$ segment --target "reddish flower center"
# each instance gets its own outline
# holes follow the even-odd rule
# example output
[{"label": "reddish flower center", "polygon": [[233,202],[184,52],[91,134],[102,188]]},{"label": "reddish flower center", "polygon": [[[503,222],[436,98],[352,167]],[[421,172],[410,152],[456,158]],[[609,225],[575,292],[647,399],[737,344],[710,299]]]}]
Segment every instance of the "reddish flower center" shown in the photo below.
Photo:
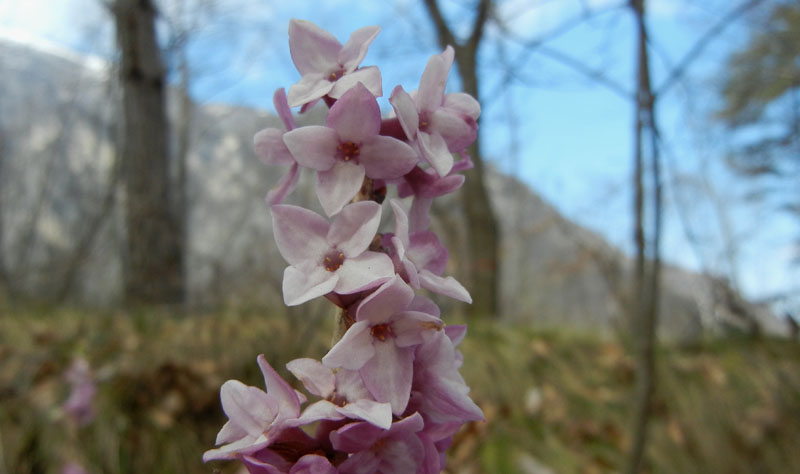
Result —
[{"label": "reddish flower center", "polygon": [[372,336],[383,342],[390,337],[394,337],[393,330],[391,324],[379,324],[371,327],[370,331]]},{"label": "reddish flower center", "polygon": [[327,271],[332,272],[338,270],[342,265],[344,261],[344,253],[335,250],[328,253],[324,258],[323,265]]},{"label": "reddish flower center", "polygon": [[340,144],[337,148],[343,160],[346,161],[357,158],[360,153],[359,145],[351,142],[340,143]]},{"label": "reddish flower center", "polygon": [[339,69],[330,73],[328,77],[328,81],[333,82],[334,82],[340,78],[346,73],[343,69]]}]

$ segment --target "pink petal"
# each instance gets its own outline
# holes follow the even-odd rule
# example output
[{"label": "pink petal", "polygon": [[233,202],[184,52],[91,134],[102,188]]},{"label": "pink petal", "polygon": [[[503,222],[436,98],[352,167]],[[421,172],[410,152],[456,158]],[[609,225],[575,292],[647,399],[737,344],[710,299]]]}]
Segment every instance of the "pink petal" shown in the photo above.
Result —
[{"label": "pink petal", "polygon": [[[308,73],[302,77],[299,81],[290,87],[287,98],[289,106],[294,107],[309,104],[326,95],[333,89],[334,83],[328,80],[326,76],[322,73]],[[305,111],[301,109],[301,112]]]},{"label": "pink petal", "polygon": [[358,69],[343,76],[334,83],[333,88],[328,92],[328,96],[338,99],[345,93],[358,83],[362,83],[373,96],[378,97],[382,96],[382,80],[380,71],[375,65]]},{"label": "pink petal", "polygon": [[332,371],[317,360],[309,358],[301,358],[290,361],[286,366],[293,375],[300,380],[308,391],[313,394],[326,399],[335,389],[335,377]]},{"label": "pink petal", "polygon": [[275,188],[274,188],[268,192],[266,199],[267,204],[271,206],[282,203],[288,193],[290,193],[295,187],[298,181],[299,175],[299,165],[295,162],[286,174],[281,177]]},{"label": "pink petal", "polygon": [[440,108],[432,113],[429,117],[430,122],[428,128],[431,133],[439,133],[448,145],[448,149],[455,152],[465,149],[474,142],[477,136],[477,123],[471,119],[463,117],[445,108]]},{"label": "pink petal", "polygon": [[410,242],[407,251],[407,257],[413,261],[418,270],[426,269],[435,274],[440,275],[444,272],[448,259],[448,252],[445,246],[442,245],[435,233],[431,231],[416,232],[410,236]]},{"label": "pink petal", "polygon": [[364,179],[365,173],[364,167],[351,161],[347,162],[343,161],[338,161],[330,170],[318,172],[317,181],[316,192],[324,211],[328,216],[332,216],[340,212],[343,208],[358,192],[361,188]]},{"label": "pink petal", "polygon": [[295,417],[299,415],[300,402],[295,391],[271,366],[262,353],[257,358],[257,362],[262,372],[267,390],[267,394],[274,398],[279,403],[279,411],[276,420]]},{"label": "pink petal", "polygon": [[254,147],[256,155],[266,164],[271,165],[292,165],[295,161],[283,140],[284,131],[274,128],[269,128],[257,132],[254,138]]},{"label": "pink petal", "polygon": [[340,142],[351,142],[358,145],[378,134],[381,122],[379,106],[375,98],[362,83],[358,82],[340,97],[331,108],[326,119],[326,125],[335,130],[338,135]]},{"label": "pink petal", "polygon": [[336,155],[339,138],[334,130],[323,126],[306,126],[287,132],[283,136],[284,142],[296,161],[302,166],[320,171],[328,170],[332,168],[336,162]]},{"label": "pink petal", "polygon": [[441,177],[445,176],[451,171],[453,164],[453,157],[449,150],[445,141],[439,134],[430,134],[420,131],[416,134],[423,158],[431,164],[431,165]]},{"label": "pink petal", "polygon": [[289,472],[289,474],[337,474],[337,469],[323,456],[311,454],[307,454],[300,458],[293,466]]},{"label": "pink petal", "polygon": [[402,128],[409,140],[415,140],[419,125],[419,116],[416,104],[409,94],[401,86],[397,85],[393,91],[389,100],[394,109]]},{"label": "pink petal", "polygon": [[322,362],[325,366],[333,368],[342,368],[350,370],[358,370],[370,359],[374,356],[374,350],[368,322],[356,322],[346,331],[344,335],[330,350],[322,359]]},{"label": "pink petal", "polygon": [[359,399],[354,402],[346,404],[338,409],[339,412],[350,418],[362,419],[378,427],[385,429],[389,429],[392,423],[392,416],[391,405],[387,403],[382,403],[367,399]]},{"label": "pink petal", "polygon": [[432,56],[428,62],[422,76],[417,94],[416,101],[420,111],[431,111],[435,110],[442,105],[444,98],[444,92],[452,60],[453,49],[449,45],[443,54]]},{"label": "pink petal", "polygon": [[289,106],[287,101],[287,97],[284,88],[278,88],[273,96],[273,104],[279,117],[280,117],[287,131],[293,130],[296,126]]},{"label": "pink petal", "polygon": [[[426,297],[422,295],[417,294],[407,309],[410,311],[416,311],[425,313],[434,316],[439,317],[441,316],[441,312],[438,306],[433,301]],[[456,327],[454,326],[448,326],[445,328]]]},{"label": "pink petal", "polygon": [[414,291],[398,276],[396,276],[385,283],[362,302],[357,309],[356,314],[357,321],[368,321],[372,325],[384,323],[390,320],[391,316],[399,312],[404,311],[414,298]]},{"label": "pink petal", "polygon": [[[279,204],[271,207],[274,237],[280,253],[290,265],[298,265],[306,261],[320,261],[329,248],[326,238],[330,226],[326,219],[309,210],[296,206]],[[297,238],[302,235],[302,239]]]},{"label": "pink petal", "polygon": [[352,72],[363,60],[366,55],[368,47],[379,33],[381,29],[377,26],[367,26],[359,29],[352,33],[349,39],[338,54],[338,61],[339,65],[343,66],[346,72]]},{"label": "pink petal", "polygon": [[409,221],[406,213],[401,206],[399,201],[395,199],[391,199],[390,202],[395,218],[395,235],[402,243],[404,248],[407,249],[410,243],[409,238]]},{"label": "pink petal", "polygon": [[339,407],[327,400],[320,400],[306,407],[301,415],[296,422],[297,426],[307,425],[322,420],[341,420],[346,417],[338,411]]},{"label": "pink petal", "polygon": [[391,339],[383,342],[374,340],[373,345],[375,354],[359,371],[367,388],[376,400],[380,402],[387,402],[391,404],[393,414],[400,416],[405,409],[409,399],[413,372],[414,347],[398,348]]},{"label": "pink petal", "polygon": [[423,331],[436,330],[443,329],[444,324],[439,318],[423,312],[408,311],[404,311],[395,316],[392,323],[395,334],[395,344],[399,347],[406,347],[415,346],[423,342],[422,335]]},{"label": "pink petal", "polygon": [[430,225],[430,209],[432,202],[432,198],[426,197],[415,196],[412,202],[411,208],[409,212],[409,226],[412,231],[422,231],[428,229]]},{"label": "pink petal", "polygon": [[335,272],[329,272],[320,266],[311,265],[299,268],[292,266],[285,268],[282,289],[285,304],[288,306],[295,306],[331,292],[337,285],[339,277]]},{"label": "pink petal", "polygon": [[298,71],[304,76],[309,73],[324,73],[333,68],[337,67],[337,57],[342,47],[341,43],[329,33],[309,21],[292,19],[289,25],[289,46],[292,59]]},{"label": "pink petal", "polygon": [[[229,380],[221,386],[220,394],[223,410],[230,420],[250,436],[256,439],[272,422],[280,411],[277,401],[266,393],[258,388],[246,385],[236,380]],[[219,432],[217,445],[224,441],[227,436]]]},{"label": "pink petal", "polygon": [[394,275],[394,266],[391,260],[386,254],[369,251],[367,251],[358,257],[345,259],[344,263],[335,273],[339,276],[339,280],[334,290],[337,294],[351,294],[378,286]]},{"label": "pink petal", "polygon": [[362,201],[345,206],[336,216],[331,225],[326,238],[329,245],[339,250],[348,258],[357,257],[363,253],[368,248],[376,234],[380,222],[381,206],[373,201]]},{"label": "pink petal", "polygon": [[393,179],[401,177],[413,169],[419,160],[416,152],[407,144],[394,138],[376,135],[369,140],[363,143],[360,150],[359,160],[366,170],[366,175],[372,178],[383,179]]},{"label": "pink petal", "polygon": [[471,118],[476,121],[480,117],[481,108],[479,102],[469,94],[463,93],[453,93],[445,95],[443,106],[448,109],[454,110],[463,115]]},{"label": "pink petal", "polygon": [[472,299],[468,291],[456,280],[451,276],[444,278],[436,275],[426,270],[419,271],[420,283],[422,287],[434,292],[440,294],[468,303],[472,303]]},{"label": "pink petal", "polygon": [[[364,422],[359,422],[346,425],[330,434],[330,439],[335,450],[352,453],[356,453],[369,450],[376,441],[380,440],[385,433],[384,430],[372,424]],[[374,470],[365,472],[377,472]]]}]

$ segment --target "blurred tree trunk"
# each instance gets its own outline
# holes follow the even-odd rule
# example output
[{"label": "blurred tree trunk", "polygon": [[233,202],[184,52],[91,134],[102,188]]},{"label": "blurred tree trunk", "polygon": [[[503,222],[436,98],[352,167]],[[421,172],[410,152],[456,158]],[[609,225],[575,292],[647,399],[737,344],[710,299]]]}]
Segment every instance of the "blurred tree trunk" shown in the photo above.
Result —
[{"label": "blurred tree trunk", "polygon": [[[480,131],[478,137],[468,151],[475,165],[473,169],[466,172],[466,179],[462,193],[469,237],[468,242],[468,254],[465,261],[471,283],[469,290],[474,300],[469,310],[471,316],[484,317],[497,317],[499,308],[498,292],[499,288],[499,261],[498,257],[499,237],[499,229],[484,181],[485,169],[480,150]],[[459,42],[448,26],[439,8],[436,0],[425,0],[425,4],[433,21],[441,47],[452,46],[455,52],[455,58],[462,84],[463,91],[480,100],[479,87],[477,72],[477,54],[483,35],[484,27],[489,17],[491,0],[480,0],[470,36],[464,41]]]},{"label": "blurred tree trunk", "polygon": [[[632,417],[632,442],[625,472],[629,474],[642,472],[653,395],[655,391],[655,350],[660,279],[660,241],[662,209],[660,165],[658,147],[658,132],[655,119],[655,96],[652,91],[649,67],[647,31],[645,21],[645,0],[631,0],[630,5],[634,14],[637,32],[637,82],[634,161],[634,210],[635,222],[634,237],[636,248],[632,303],[630,307],[630,322],[636,355],[636,389]],[[649,159],[649,163],[645,163],[645,154]]]},{"label": "blurred tree trunk", "polygon": [[127,258],[125,269],[125,297],[129,303],[181,303],[184,295],[183,262],[179,221],[175,215],[170,194],[168,128],[165,105],[165,74],[156,37],[154,22],[156,13],[152,0],[116,0],[112,6],[116,23],[118,44],[121,52],[120,79],[123,91],[124,128],[122,151],[123,181],[126,192]]}]

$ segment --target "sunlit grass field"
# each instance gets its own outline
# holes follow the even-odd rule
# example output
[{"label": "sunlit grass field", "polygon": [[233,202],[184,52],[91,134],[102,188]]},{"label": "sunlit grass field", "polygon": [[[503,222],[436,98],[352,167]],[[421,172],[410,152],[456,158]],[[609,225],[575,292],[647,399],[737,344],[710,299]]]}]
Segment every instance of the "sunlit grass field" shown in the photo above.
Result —
[{"label": "sunlit grass field", "polygon": [[[263,388],[255,357],[261,352],[295,387],[300,387],[282,366],[296,357],[322,357],[330,346],[336,318],[321,306],[270,312],[248,309],[179,315],[157,310],[132,312],[0,307],[0,474],[57,473],[69,462],[81,463],[89,473],[137,474],[234,472],[235,464],[200,462],[203,451],[212,447],[216,433],[225,421],[218,399],[219,386],[230,377]],[[474,320],[461,347],[465,361],[462,371],[488,421],[464,426],[449,453],[449,473],[618,473],[629,443],[628,419],[634,384],[634,364],[626,350],[611,337]],[[703,341],[691,347],[663,346],[659,348],[659,384],[648,451],[650,473],[786,473],[800,465],[800,343],[785,340],[728,338]],[[78,427],[60,409],[70,390],[63,376],[74,357],[86,356],[97,380],[96,417],[88,426]]]}]

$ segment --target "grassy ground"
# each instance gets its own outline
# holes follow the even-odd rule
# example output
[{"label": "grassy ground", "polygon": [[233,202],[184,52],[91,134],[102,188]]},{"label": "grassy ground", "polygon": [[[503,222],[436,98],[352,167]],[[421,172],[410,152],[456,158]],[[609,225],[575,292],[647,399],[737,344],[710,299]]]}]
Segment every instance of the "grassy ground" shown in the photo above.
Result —
[{"label": "grassy ground", "polygon": [[[39,310],[5,310],[0,325],[0,473],[57,473],[67,460],[79,461],[92,473],[190,473],[233,472],[236,466],[223,464],[203,465],[200,458],[225,420],[218,402],[219,385],[230,377],[258,386],[263,385],[254,357],[263,352],[276,369],[295,357],[321,357],[330,345],[334,317],[308,316],[305,309],[270,317],[260,312],[242,310],[182,317],[155,311],[136,313]],[[619,344],[596,336],[477,322],[461,347],[465,360],[463,372],[489,422],[467,425],[450,451],[449,471],[455,473],[617,473],[630,441],[627,430],[634,375],[632,361]],[[660,347],[659,385],[648,451],[649,471],[655,473],[786,473],[800,462],[800,345],[789,341],[729,339],[709,341],[692,348]],[[89,426],[78,428],[64,417],[59,407],[68,394],[63,373],[77,354],[89,359],[99,381],[98,415]],[[310,313],[326,313],[314,307]]]}]

